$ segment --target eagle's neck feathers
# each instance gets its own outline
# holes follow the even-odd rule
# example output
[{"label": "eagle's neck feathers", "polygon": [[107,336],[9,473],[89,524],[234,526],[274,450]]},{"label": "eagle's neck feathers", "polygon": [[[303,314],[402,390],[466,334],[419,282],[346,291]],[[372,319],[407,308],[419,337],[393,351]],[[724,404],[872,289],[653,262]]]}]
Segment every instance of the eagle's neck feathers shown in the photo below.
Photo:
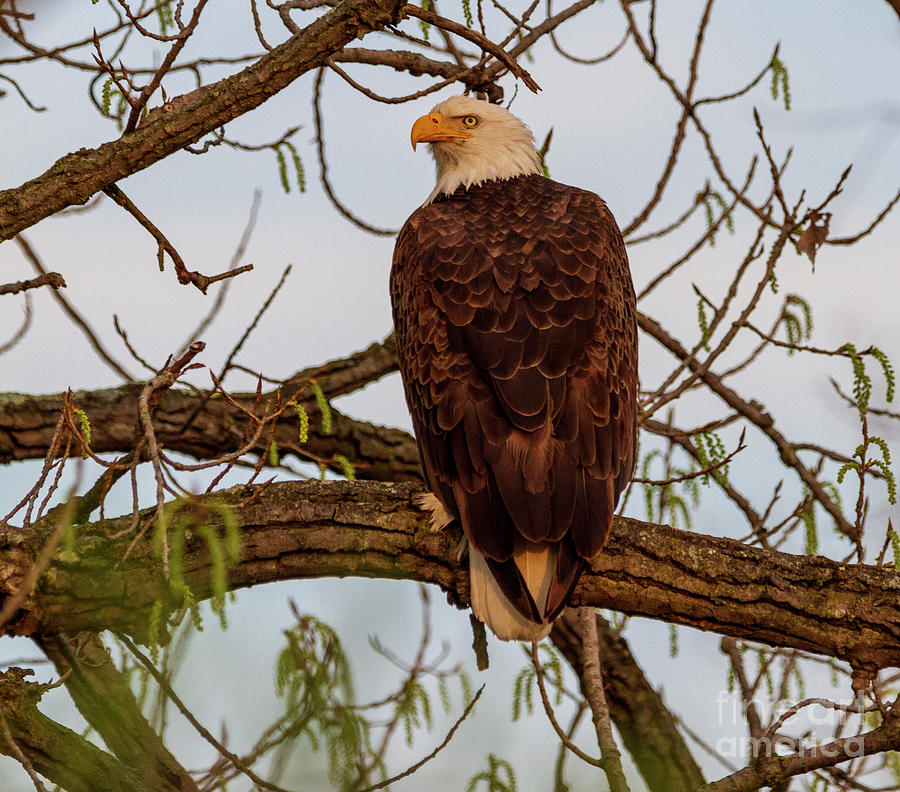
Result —
[{"label": "eagle's neck feathers", "polygon": [[433,146],[437,173],[437,183],[425,203],[429,203],[439,196],[452,194],[460,187],[468,188],[494,180],[504,180],[523,175],[536,174],[541,172],[538,156],[530,142],[515,144],[509,141],[503,146],[484,146],[467,150],[461,159],[453,148],[472,145],[473,141],[466,141],[461,144],[437,144]]},{"label": "eagle's neck feathers", "polygon": [[531,131],[523,122],[502,107],[462,97],[457,97],[435,107],[449,115],[462,115],[470,112],[479,117],[479,124],[469,139],[435,143],[430,144],[436,167],[436,186],[425,203],[430,203],[439,196],[452,194],[460,187],[467,188],[495,180],[507,180],[518,176],[541,173],[540,160]]}]

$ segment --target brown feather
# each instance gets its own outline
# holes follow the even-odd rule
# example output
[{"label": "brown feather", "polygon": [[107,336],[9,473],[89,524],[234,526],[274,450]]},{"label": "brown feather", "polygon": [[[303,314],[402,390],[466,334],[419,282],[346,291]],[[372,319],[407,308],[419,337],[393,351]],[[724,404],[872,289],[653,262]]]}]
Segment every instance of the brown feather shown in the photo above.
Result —
[{"label": "brown feather", "polygon": [[[472,568],[493,576],[510,604],[540,633],[566,604],[586,561],[600,550],[610,530],[614,506],[633,473],[636,436],[637,340],[635,302],[623,239],[606,205],[594,194],[533,175],[485,183],[434,201],[413,213],[398,236],[391,275],[391,293],[401,372],[428,485],[448,512],[458,516],[474,552],[485,558]],[[531,590],[522,569],[552,563],[552,578],[540,592]]]}]

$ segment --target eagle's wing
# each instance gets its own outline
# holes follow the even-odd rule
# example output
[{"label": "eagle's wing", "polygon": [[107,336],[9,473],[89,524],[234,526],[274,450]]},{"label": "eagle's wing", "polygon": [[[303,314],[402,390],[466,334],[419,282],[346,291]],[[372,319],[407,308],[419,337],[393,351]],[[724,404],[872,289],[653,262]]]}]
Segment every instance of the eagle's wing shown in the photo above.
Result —
[{"label": "eagle's wing", "polygon": [[[616,500],[631,476],[634,462],[637,362],[634,296],[622,237],[606,205],[594,194],[532,176],[491,184],[419,209],[404,226],[396,244],[391,288],[402,373],[427,482],[446,508],[459,517],[468,540],[484,557],[507,597],[525,616],[539,623],[553,618],[564,605],[586,559],[598,553],[609,531]],[[512,556],[530,543],[555,547],[549,595],[537,604]]]}]

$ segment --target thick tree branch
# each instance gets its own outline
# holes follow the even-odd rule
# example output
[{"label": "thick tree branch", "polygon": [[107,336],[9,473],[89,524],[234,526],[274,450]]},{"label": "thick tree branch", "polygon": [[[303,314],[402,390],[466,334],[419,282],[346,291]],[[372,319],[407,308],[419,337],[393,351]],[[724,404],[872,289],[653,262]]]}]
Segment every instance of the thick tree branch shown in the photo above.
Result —
[{"label": "thick tree branch", "polygon": [[197,792],[197,784],[166,748],[143,715],[128,680],[115,666],[105,646],[96,634],[80,634],[73,643],[64,635],[35,635],[35,641],[65,679],[65,685],[79,711],[113,753],[127,766],[136,770],[148,785],[158,784],[161,788]]},{"label": "thick tree branch", "polygon": [[[274,437],[280,452],[329,460],[339,453],[355,464],[358,478],[415,481],[421,479],[415,440],[404,431],[354,420],[332,408],[332,433],[322,433],[315,400],[310,394],[302,403],[311,417],[308,443],[299,446],[296,422],[284,419],[278,423]],[[164,449],[181,452],[202,459],[212,459],[240,448],[246,417],[239,408],[222,399],[208,399],[186,390],[169,390],[163,395],[152,417],[157,440]],[[45,457],[64,403],[61,395],[0,394],[0,463]],[[92,448],[95,453],[107,452],[128,453],[134,448],[138,398],[143,385],[138,384],[94,391],[78,391],[73,396],[76,406],[86,412],[92,427]],[[281,392],[284,398],[313,379],[329,399],[350,393],[396,369],[396,353],[392,335],[380,343],[376,343],[351,356],[297,372],[288,379]],[[252,411],[256,403],[256,393],[231,394],[235,403]]]},{"label": "thick tree branch", "polygon": [[372,65],[383,65],[388,66],[398,71],[404,71],[413,76],[427,75],[444,78],[453,78],[468,71],[457,64],[447,61],[439,61],[414,52],[391,50],[376,50],[357,47],[349,47],[341,50],[332,57],[333,61],[343,63],[354,63]]},{"label": "thick tree branch", "polygon": [[[762,750],[760,758],[741,770],[714,782],[699,787],[698,792],[754,792],[764,787],[777,789],[780,783],[792,777],[815,770],[834,766],[848,760],[898,749],[900,745],[900,713],[893,709],[888,711],[881,725],[863,734],[837,739],[821,745],[812,746],[796,753],[785,755],[773,755]],[[863,789],[862,785],[853,788]]]},{"label": "thick tree branch", "polygon": [[[795,556],[746,546],[737,541],[694,534],[619,517],[609,542],[574,591],[573,604],[591,604],[729,635],[830,655],[865,670],[900,665],[900,578],[892,568],[843,564],[820,557]],[[458,536],[453,531],[431,534],[425,529],[425,517],[414,504],[420,485],[365,482],[284,482],[267,486],[239,487],[215,494],[217,502],[230,504],[241,531],[241,563],[229,572],[229,585],[238,588],[276,580],[330,576],[352,576],[418,580],[439,585],[455,603],[468,601],[468,567],[457,559]],[[145,639],[149,612],[158,599],[176,608],[153,548],[150,530],[126,559],[130,516],[78,528],[77,562],[58,556],[36,590],[4,630],[25,635],[44,632],[116,629]],[[5,597],[14,594],[44,542],[42,533],[8,529],[0,532],[0,568],[7,571],[0,588]],[[197,600],[212,596],[211,563],[206,543],[189,530],[185,542],[184,574]],[[215,525],[221,520],[216,509],[205,509],[200,519]],[[141,512],[141,525],[152,522],[153,510]]]},{"label": "thick tree branch", "polygon": [[114,789],[118,792],[174,792],[179,788],[149,782],[133,770],[71,730],[60,725],[40,712],[36,706],[47,686],[27,682],[25,678],[32,672],[13,668],[0,673],[0,709],[7,734],[0,737],[0,752],[17,758],[16,748],[27,757],[36,771],[69,792],[95,792],[102,789]]},{"label": "thick tree branch", "polygon": [[[332,432],[326,435],[322,430],[314,400],[303,401],[310,415],[309,441],[299,445],[297,423],[286,419],[278,422],[274,437],[281,454],[295,453],[302,459],[307,454],[326,460],[340,453],[356,465],[357,477],[379,480],[420,480],[420,472],[415,443],[407,432],[351,419],[332,408]],[[172,389],[163,395],[152,417],[157,440],[164,450],[181,452],[199,459],[212,459],[241,448],[246,415],[222,399],[202,400],[194,392]],[[62,395],[36,396],[20,394],[0,394],[0,462],[44,458],[63,404]],[[126,453],[134,449],[137,401],[143,386],[138,384],[97,391],[82,391],[73,393],[74,404],[88,415],[92,428],[91,448],[95,453],[112,452]],[[248,409],[253,410],[255,394],[233,394],[234,402]],[[265,452],[266,444],[261,441],[260,452]]]},{"label": "thick tree branch", "polygon": [[0,241],[11,238],[19,232],[69,206],[84,203],[97,192],[119,180],[151,165],[255,108],[309,70],[325,64],[330,56],[355,39],[399,21],[403,0],[346,0],[240,72],[195,92],[166,112],[159,113],[131,133],[93,149],[81,149],[60,159],[44,174],[18,187],[0,192]]},{"label": "thick tree branch", "polygon": [[312,379],[316,380],[323,391],[330,399],[353,392],[386,375],[398,370],[396,340],[392,331],[382,342],[374,342],[364,349],[347,357],[331,360],[321,365],[305,369],[293,375],[286,380],[288,387],[292,384],[300,385]]}]

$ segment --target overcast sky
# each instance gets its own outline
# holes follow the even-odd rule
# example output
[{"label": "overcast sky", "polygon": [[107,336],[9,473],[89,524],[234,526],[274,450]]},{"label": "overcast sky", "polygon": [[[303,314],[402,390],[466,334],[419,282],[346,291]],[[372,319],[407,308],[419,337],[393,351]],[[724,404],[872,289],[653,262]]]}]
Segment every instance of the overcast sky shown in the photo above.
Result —
[{"label": "overcast sky", "polygon": [[[256,268],[235,281],[224,312],[208,331],[202,362],[216,370],[288,264],[294,267],[287,284],[240,355],[240,362],[274,377],[359,349],[390,331],[387,279],[393,239],[369,236],[338,217],[321,190],[312,139],[311,78],[305,76],[251,115],[228,126],[229,136],[254,145],[272,140],[290,126],[303,125],[295,140],[306,168],[308,192],[283,194],[273,153],[239,153],[220,147],[201,157],[180,152],[119,185],[169,237],[190,267],[211,275],[227,268],[257,188],[263,195],[260,219],[244,259]],[[847,164],[855,164],[844,194],[833,206],[832,236],[861,231],[896,192],[900,178],[900,31],[895,14],[883,0],[848,3],[835,0],[763,0],[751,4],[722,0],[713,11],[697,94],[715,96],[740,86],[766,64],[777,41],[791,78],[792,111],[770,97],[767,79],[742,103],[702,110],[728,169],[739,179],[758,150],[750,109],[757,106],[777,157],[795,146],[785,183],[793,201],[803,187],[814,204],[828,193]],[[243,593],[229,609],[230,629],[222,633],[210,620],[176,686],[213,732],[225,717],[234,745],[246,744],[270,718],[272,666],[290,618],[287,597],[336,627],[355,655],[362,700],[383,693],[391,673],[366,645],[370,633],[400,650],[414,646],[419,613],[415,586],[389,582],[317,581],[272,586]],[[535,97],[521,87],[511,108],[529,123],[539,141],[554,128],[549,164],[553,178],[599,192],[624,226],[647,201],[667,152],[678,110],[631,47],[599,69],[563,63],[544,41],[525,64],[544,89]],[[154,242],[117,207],[106,201],[89,213],[50,219],[25,232],[48,268],[64,274],[67,298],[89,319],[107,347],[137,378],[146,376],[129,358],[112,329],[116,313],[136,348],[157,366],[180,347],[214,298],[177,284],[170,263],[159,273]],[[432,189],[433,167],[424,147],[414,154],[408,145],[411,122],[451,90],[411,105],[372,104],[329,73],[323,103],[329,165],[335,191],[353,211],[375,225],[396,229]],[[783,293],[800,292],[814,299],[817,347],[877,344],[900,360],[897,241],[900,223],[895,213],[873,238],[852,249],[823,248],[813,273],[806,259],[787,252],[777,272]],[[14,77],[43,113],[31,113],[11,90],[0,102],[0,189],[37,176],[64,153],[115,138],[116,129],[86,102],[86,74],[51,66],[26,68],[1,65],[16,49],[0,40],[0,73]],[[525,658],[517,647],[491,644],[492,671],[472,678],[489,684],[477,714],[458,734],[456,747],[403,788],[459,789],[459,757],[492,752],[516,763],[522,792],[548,789],[556,753],[541,747],[555,741],[541,714],[525,728],[508,728],[512,679]],[[636,655],[672,707],[706,738],[742,733],[739,724],[722,723],[715,699],[726,678],[717,637],[680,629],[680,655],[670,659],[667,626],[634,620],[627,634]],[[33,294],[36,322],[24,341],[0,359],[0,391],[38,392],[119,385],[44,290]],[[852,452],[858,431],[853,415],[841,410],[826,380],[830,370],[850,389],[849,366],[820,366],[773,354],[763,377],[744,382],[793,436],[835,438],[835,444]],[[694,281],[715,299],[725,288],[752,227],[741,215],[734,239],[721,233],[683,275],[642,306],[689,340],[696,338]],[[258,50],[245,4],[214,3],[185,57],[211,48],[236,54]],[[682,84],[701,3],[660,3],[658,26],[661,57]],[[582,16],[559,36],[569,50],[588,57],[615,45],[625,28],[617,3],[607,0]],[[687,142],[667,197],[648,226],[660,228],[680,213],[713,172],[694,137]],[[399,380],[394,376],[338,402],[340,408],[359,418],[409,428]],[[32,29],[47,44],[88,34],[102,11],[85,0],[70,0]],[[451,645],[451,656],[472,668],[468,620],[435,591],[432,598],[437,635]],[[630,249],[633,274],[639,289],[700,229],[702,217],[679,239]],[[17,501],[35,476],[35,465],[19,465],[3,471],[0,511]],[[713,501],[698,517],[697,530],[718,535],[738,535],[731,510]],[[14,242],[0,244],[0,283],[33,276]],[[362,70],[353,72],[384,93],[399,94],[422,86],[407,77]],[[0,298],[0,345],[21,323],[21,296]],[[647,343],[642,348],[642,380],[655,383],[669,361]],[[742,481],[748,491],[764,499],[781,473],[762,469]],[[393,770],[430,750],[444,734],[440,725],[408,754],[395,756]],[[172,733],[200,757],[211,757],[187,726],[176,721]],[[30,789],[19,771],[0,763],[0,779],[8,790]],[[30,644],[9,640],[0,649],[5,657],[32,656]],[[721,765],[697,752],[710,780],[722,774]],[[194,88],[183,77],[166,84],[171,95]],[[60,696],[47,699],[47,712],[61,713],[66,706]],[[250,686],[263,703],[258,712],[246,706]],[[873,516],[888,516],[884,505],[872,501]],[[640,497],[634,499],[632,514],[644,518]],[[744,474],[760,464],[751,453]]]}]

